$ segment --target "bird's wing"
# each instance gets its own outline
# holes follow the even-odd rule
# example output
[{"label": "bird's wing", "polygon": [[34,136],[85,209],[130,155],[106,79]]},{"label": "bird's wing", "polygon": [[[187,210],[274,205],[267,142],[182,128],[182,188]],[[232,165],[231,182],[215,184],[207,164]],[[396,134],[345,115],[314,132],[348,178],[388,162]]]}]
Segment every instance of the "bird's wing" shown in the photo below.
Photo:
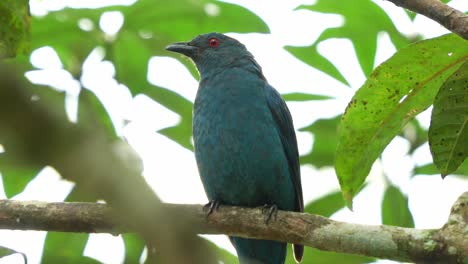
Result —
[{"label": "bird's wing", "polygon": [[281,96],[273,87],[268,84],[266,84],[265,90],[266,98],[268,105],[273,117],[276,122],[279,132],[284,151],[288,161],[291,178],[296,192],[296,211],[301,212],[304,210],[302,189],[301,185],[300,168],[298,150],[296,136],[294,129],[291,115],[284,100],[283,100]]}]

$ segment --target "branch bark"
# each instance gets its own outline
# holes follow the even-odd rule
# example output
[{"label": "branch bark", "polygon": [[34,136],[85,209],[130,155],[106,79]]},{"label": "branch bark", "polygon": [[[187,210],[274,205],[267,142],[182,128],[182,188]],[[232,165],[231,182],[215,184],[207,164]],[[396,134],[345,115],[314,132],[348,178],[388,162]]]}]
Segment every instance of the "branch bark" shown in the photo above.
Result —
[{"label": "branch bark", "polygon": [[[174,216],[179,217],[196,226],[196,232],[204,234],[224,234],[252,238],[276,240],[297,243],[323,250],[363,255],[408,262],[425,263],[462,263],[468,259],[468,231],[466,227],[468,220],[468,192],[464,192],[453,206],[448,222],[441,229],[416,229],[382,225],[378,226],[354,224],[336,221],[316,215],[283,211],[279,211],[275,220],[266,225],[264,222],[265,216],[259,208],[254,209],[238,207],[222,206],[207,218],[201,205],[164,204],[163,207]],[[112,210],[108,205],[92,203],[49,203],[33,201],[26,202],[22,201],[0,200],[0,229],[37,230],[69,232],[102,233],[110,233],[115,234],[133,231],[128,227],[114,221]]]},{"label": "branch bark", "polygon": [[466,15],[462,12],[447,5],[438,0],[387,0],[400,7],[402,7],[412,11],[423,15],[437,22],[449,30],[462,37],[468,41],[468,15]]}]

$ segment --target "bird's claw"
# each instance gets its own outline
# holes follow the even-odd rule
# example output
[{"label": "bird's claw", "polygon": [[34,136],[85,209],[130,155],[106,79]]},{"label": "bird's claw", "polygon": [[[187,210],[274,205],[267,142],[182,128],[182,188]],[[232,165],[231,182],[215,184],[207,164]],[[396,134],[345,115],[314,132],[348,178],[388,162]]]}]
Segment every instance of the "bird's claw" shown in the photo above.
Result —
[{"label": "bird's claw", "polygon": [[276,204],[270,204],[272,205],[266,204],[265,204],[262,209],[262,212],[265,216],[265,224],[268,224],[273,217],[276,222],[277,215],[278,209],[278,208]]},{"label": "bird's claw", "polygon": [[220,202],[217,200],[211,200],[210,202],[205,205],[204,204],[203,210],[208,212],[207,213],[206,216],[208,217],[209,215],[219,208]]}]

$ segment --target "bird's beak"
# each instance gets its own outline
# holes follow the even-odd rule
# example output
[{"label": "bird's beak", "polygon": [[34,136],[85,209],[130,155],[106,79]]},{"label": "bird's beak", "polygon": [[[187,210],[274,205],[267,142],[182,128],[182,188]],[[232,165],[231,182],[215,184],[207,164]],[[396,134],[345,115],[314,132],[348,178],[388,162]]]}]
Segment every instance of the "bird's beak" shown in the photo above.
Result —
[{"label": "bird's beak", "polygon": [[197,47],[192,45],[188,42],[177,42],[179,43],[174,43],[167,46],[166,49],[166,50],[174,52],[180,53],[189,57],[193,57],[197,49]]}]

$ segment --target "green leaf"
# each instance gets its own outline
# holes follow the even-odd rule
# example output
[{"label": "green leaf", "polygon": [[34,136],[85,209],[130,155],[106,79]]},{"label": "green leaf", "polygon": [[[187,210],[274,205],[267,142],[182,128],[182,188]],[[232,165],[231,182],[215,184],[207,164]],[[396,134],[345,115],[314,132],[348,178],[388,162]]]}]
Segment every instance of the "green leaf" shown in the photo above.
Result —
[{"label": "green leaf", "polygon": [[[113,61],[116,69],[116,79],[120,82],[125,84],[130,90],[133,95],[144,92],[151,88],[147,80],[148,62],[152,55],[152,48],[163,49],[161,42],[158,47],[156,41],[149,39],[143,39],[132,32],[123,29],[119,34],[113,45],[109,46],[108,56],[107,57]],[[128,52],[132,51],[130,55]]]},{"label": "green leaf", "polygon": [[29,53],[30,47],[31,31],[31,18],[29,12],[28,0],[2,0],[0,3],[0,59],[11,57],[14,57],[19,54],[25,54]]},{"label": "green leaf", "polygon": [[209,240],[205,239],[204,240],[212,250],[213,253],[214,251],[219,261],[226,264],[234,263],[238,263],[238,258],[234,255],[228,251],[218,246]]},{"label": "green leaf", "polygon": [[140,238],[137,234],[129,233],[127,233],[122,235],[125,247],[125,259],[124,263],[139,263],[144,249],[145,248],[145,244],[144,240]]},{"label": "green leaf", "polygon": [[[415,167],[413,171],[413,175],[431,175],[440,174],[439,170],[436,167],[433,163],[429,163],[424,165]],[[465,160],[455,172],[451,173],[453,175],[459,175],[461,176],[468,177],[468,161]]]},{"label": "green leaf", "polygon": [[46,236],[42,258],[41,263],[73,263],[94,264],[101,263],[94,259],[89,257],[83,256],[83,252],[90,234],[76,233],[48,232]]},{"label": "green leaf", "polygon": [[[81,65],[83,61],[94,47],[99,46],[109,47],[120,38],[120,33],[115,36],[115,40],[105,35],[98,26],[101,14],[107,11],[119,11],[124,15],[125,21],[121,31],[131,35],[139,41],[148,43],[153,55],[170,55],[163,49],[167,44],[185,39],[190,39],[198,34],[211,31],[228,32],[268,32],[268,28],[262,20],[250,11],[237,5],[210,0],[198,1],[183,0],[177,1],[166,1],[140,0],[129,6],[107,6],[102,8],[88,9],[74,9],[66,8],[59,11],[51,12],[46,16],[33,18],[34,27],[32,32],[33,46],[35,48],[48,45],[53,47],[57,52],[68,70],[76,77],[80,75]],[[94,26],[92,30],[86,32],[78,27],[80,19],[88,19]],[[207,4],[213,6],[220,12],[215,16],[208,16],[205,10]],[[126,50],[126,55],[130,57],[139,51],[138,49]],[[139,62],[146,66],[147,61],[143,60]]]},{"label": "green leaf", "polygon": [[329,217],[333,214],[345,206],[341,192],[337,191],[337,192],[330,193],[322,197],[307,204],[304,209],[304,212],[321,215],[325,217]]},{"label": "green leaf", "polygon": [[118,138],[113,124],[108,112],[104,107],[102,103],[97,97],[94,93],[86,89],[81,89],[79,97],[79,102],[78,123],[85,126],[92,128],[102,128],[106,131],[106,135],[111,139],[116,139]]},{"label": "green leaf", "polygon": [[[74,9],[66,8],[60,11],[52,12],[43,17],[33,17],[32,38],[32,48],[35,49],[45,46],[50,46],[55,49],[65,67],[75,78],[79,79],[81,72],[81,67],[84,60],[95,47],[104,45],[105,41],[103,33],[97,27],[100,16],[103,11],[102,9]],[[85,31],[79,28],[78,24],[81,19],[88,19],[93,23],[94,27],[92,31]]]},{"label": "green leaf", "polygon": [[404,9],[406,14],[407,14],[408,18],[409,17],[413,22],[416,16],[418,14],[414,12],[406,9]]},{"label": "green leaf", "polygon": [[382,204],[382,223],[386,225],[405,227],[411,228],[414,227],[414,223],[413,218],[408,206],[408,199],[396,186],[391,185],[386,188],[383,199]]},{"label": "green leaf", "polygon": [[[313,5],[302,5],[297,9],[305,9],[317,12],[342,15],[344,18],[344,24],[339,27],[326,29],[319,37],[313,45],[307,48],[286,48],[290,51],[300,59],[314,67],[318,68],[333,77],[347,84],[343,77],[331,63],[325,63],[325,59],[317,52],[317,44],[325,40],[335,38],[347,38],[352,42],[358,59],[364,73],[367,77],[371,72],[373,68],[375,59],[377,43],[377,35],[381,32],[387,32],[394,45],[398,48],[402,47],[409,42],[404,35],[397,30],[389,16],[376,4],[372,1],[366,0],[345,1],[335,0],[319,0]],[[373,23],[368,23],[371,16]]]},{"label": "green leaf", "polygon": [[443,83],[466,59],[468,52],[468,46],[464,40],[453,34],[448,34],[437,38],[421,41],[402,49],[376,69],[361,88],[356,93],[349,104],[342,118],[338,134],[339,141],[336,154],[335,168],[345,199],[350,203],[356,192],[365,180],[374,162],[380,155],[389,143],[413,117],[430,106],[438,90]]},{"label": "green leaf", "polygon": [[19,164],[15,162],[9,157],[8,152],[6,152],[0,155],[0,171],[2,178],[5,193],[8,199],[22,192],[29,182],[34,179],[39,172],[41,168],[39,167],[35,167],[30,164]]},{"label": "green leaf", "polygon": [[179,123],[175,126],[168,128],[163,129],[158,132],[164,135],[178,143],[182,146],[190,150],[194,150],[191,142],[192,126],[192,103],[188,100],[176,93],[170,90],[159,87],[152,87],[144,93],[159,103],[171,110],[180,115],[181,119]]},{"label": "green leaf", "polygon": [[439,174],[439,172],[433,163],[429,163],[421,166],[416,166],[413,170],[413,175],[419,175],[421,174],[426,175]]},{"label": "green leaf", "polygon": [[[222,2],[209,0],[193,1],[189,0],[169,1],[139,0],[134,4],[127,8],[121,10],[125,16],[126,20],[124,28],[133,32],[144,32],[148,34],[152,34],[159,39],[164,40],[166,45],[173,42],[190,40],[199,34],[216,31],[217,32],[236,32],[240,33],[257,32],[267,33],[269,30],[266,24],[257,16],[245,8],[238,5]],[[208,15],[206,11],[207,6],[217,10],[217,15]],[[155,50],[155,52],[161,52],[161,50]]]},{"label": "green leaf", "polygon": [[98,195],[82,189],[84,188],[79,186],[82,186],[80,185],[75,185],[71,191],[68,195],[65,200],[67,202],[96,202],[100,197],[96,196]]},{"label": "green leaf", "polygon": [[307,94],[309,93],[292,92],[294,93],[282,94],[283,99],[287,101],[305,101],[324,100],[333,99],[333,97],[323,95]]},{"label": "green leaf", "polygon": [[341,82],[349,86],[348,82],[341,73],[336,66],[332,63],[326,58],[319,53],[317,49],[318,41],[311,46],[307,47],[302,47],[286,46],[285,49],[297,58],[301,60],[305,63],[327,74]]},{"label": "green leaf", "polygon": [[463,65],[447,79],[440,89],[435,99],[431,119],[431,124],[429,130],[429,144],[434,163],[443,177],[455,171],[461,165],[468,155],[468,55]]},{"label": "green leaf", "polygon": [[337,143],[338,124],[341,116],[339,116],[332,119],[322,119],[315,122],[309,126],[304,128],[301,128],[300,131],[306,131],[312,133],[314,136],[314,140],[313,147],[311,152],[305,155],[300,157],[301,164],[311,164],[319,168],[326,166],[332,166],[334,162]]},{"label": "green leaf", "polygon": [[0,259],[4,257],[9,256],[15,254],[21,254],[23,258],[25,264],[26,262],[27,264],[27,258],[25,254],[6,247],[0,246]]}]

